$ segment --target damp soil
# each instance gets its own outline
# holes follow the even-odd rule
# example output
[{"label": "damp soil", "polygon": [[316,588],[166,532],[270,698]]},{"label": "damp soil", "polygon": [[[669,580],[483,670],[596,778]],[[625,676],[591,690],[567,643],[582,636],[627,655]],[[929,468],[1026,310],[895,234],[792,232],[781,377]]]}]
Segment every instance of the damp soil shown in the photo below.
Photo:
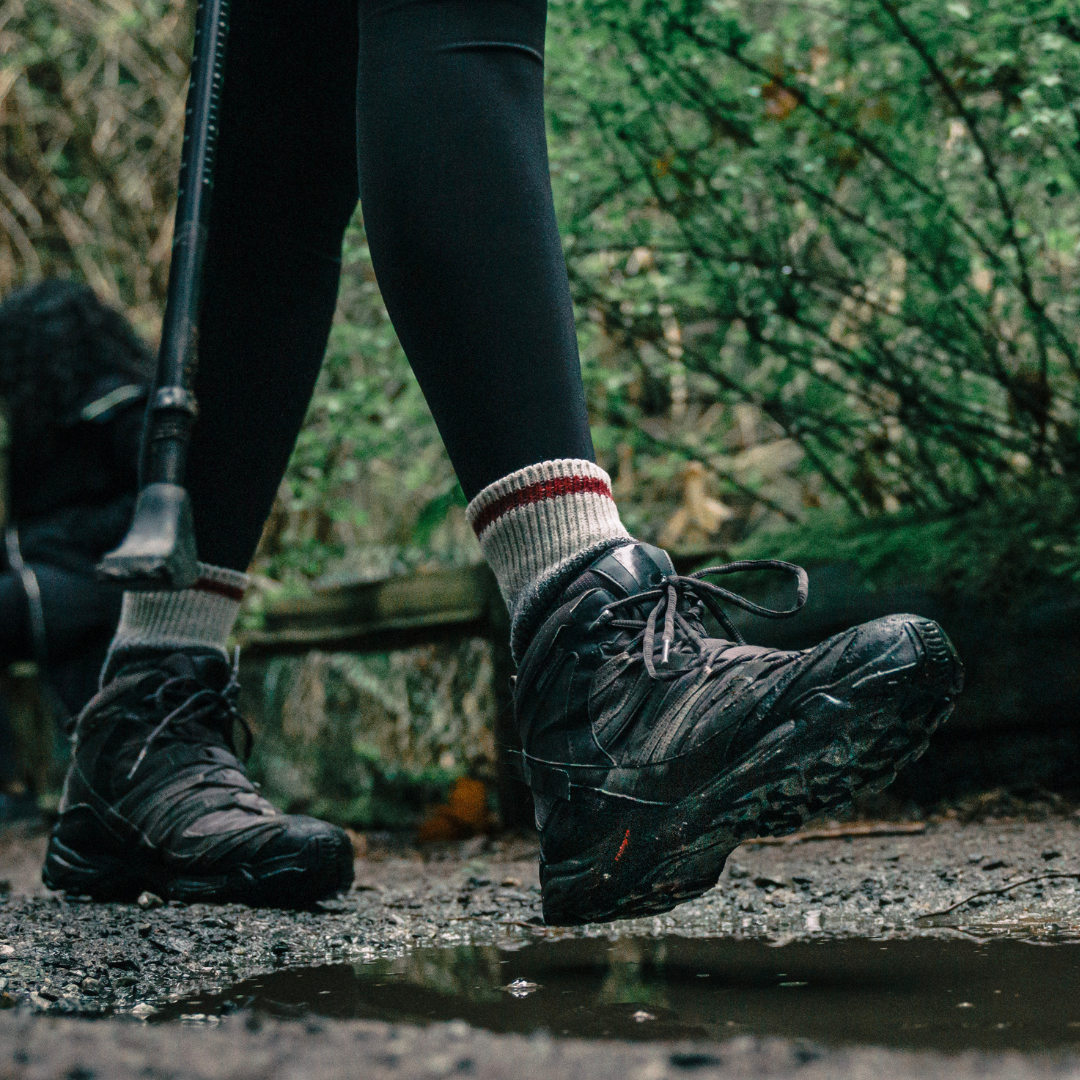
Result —
[{"label": "damp soil", "polygon": [[738,1035],[806,1040],[822,1046],[871,1045],[920,1050],[1044,1051],[1080,1047],[1080,944],[1036,945],[1015,941],[918,940],[801,942],[778,947],[751,941],[665,938],[608,942],[589,938],[536,944],[512,951],[481,947],[418,950],[398,960],[285,969],[242,981],[220,993],[193,996],[162,1005],[153,1020],[203,1021],[243,1009],[279,1018],[320,1017],[428,1024],[458,1020],[494,1032],[628,1040],[723,1040]]},{"label": "damp soil", "polygon": [[1040,821],[934,822],[921,832],[742,847],[730,859],[716,890],[664,916],[564,930],[543,926],[534,837],[484,839],[420,848],[370,835],[353,890],[336,901],[302,912],[255,910],[234,905],[82,903],[47,893],[39,881],[46,836],[27,828],[0,830],[0,1077],[200,1080],[232,1078],[419,1080],[466,1074],[480,1080],[542,1076],[580,1080],[730,1080],[746,1076],[830,1080],[880,1076],[910,1080],[1042,1080],[1080,1073],[1080,1016],[1068,1013],[1080,978],[1080,816],[1059,816]]},{"label": "damp soil", "polygon": [[534,838],[478,840],[436,849],[376,847],[356,863],[357,884],[346,896],[304,912],[257,910],[234,905],[85,904],[46,893],[39,881],[45,835],[0,835],[0,1007],[79,1016],[145,1015],[165,1002],[224,992],[239,983],[283,969],[363,965],[470,948],[517,950],[585,939],[602,943],[678,938],[769,944],[874,939],[977,937],[982,940],[1080,941],[1080,817],[1034,822],[938,823],[919,835],[879,835],[774,846],[745,846],[732,855],[716,890],[663,916],[570,929],[543,926]]}]

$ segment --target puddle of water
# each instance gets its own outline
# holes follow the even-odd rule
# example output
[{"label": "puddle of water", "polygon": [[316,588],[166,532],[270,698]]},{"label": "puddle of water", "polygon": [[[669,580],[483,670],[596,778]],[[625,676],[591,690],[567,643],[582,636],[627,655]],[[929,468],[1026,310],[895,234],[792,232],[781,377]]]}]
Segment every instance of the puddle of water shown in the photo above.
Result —
[{"label": "puddle of water", "polygon": [[642,1040],[723,1039],[742,1034],[808,1039],[824,1045],[864,1044],[954,1052],[967,1049],[1028,1051],[1080,1045],[1080,944],[1034,945],[1016,941],[941,940],[800,942],[779,947],[727,939],[641,938],[620,940],[576,939],[537,943],[511,952],[483,946],[417,950],[397,960],[280,970],[241,982],[219,994],[192,997],[162,1005],[154,1020],[202,1019],[245,1008],[282,1017],[309,1015],[421,1023],[458,1019],[495,1032],[547,1031],[556,1036]]}]

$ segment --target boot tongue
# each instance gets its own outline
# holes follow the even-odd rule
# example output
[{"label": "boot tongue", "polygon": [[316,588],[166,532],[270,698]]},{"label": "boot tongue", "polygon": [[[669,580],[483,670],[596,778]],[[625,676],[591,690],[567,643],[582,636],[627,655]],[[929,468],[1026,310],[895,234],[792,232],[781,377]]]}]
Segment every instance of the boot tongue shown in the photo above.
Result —
[{"label": "boot tongue", "polygon": [[194,679],[212,690],[221,691],[228,683],[231,673],[230,667],[221,655],[215,652],[199,652],[194,651],[172,653],[159,666],[174,677]]},{"label": "boot tongue", "polygon": [[[575,589],[599,588],[620,599],[661,588],[667,578],[677,573],[668,553],[663,549],[644,543],[637,542],[610,551],[596,561],[575,585]],[[700,636],[706,636],[705,628],[684,597],[680,602],[679,609],[683,617]],[[633,606],[634,617],[645,618],[655,599]],[[672,654],[674,665],[678,666],[678,660],[674,659],[682,650],[677,642]],[[631,604],[623,609],[625,615],[630,614]]]},{"label": "boot tongue", "polygon": [[675,574],[675,569],[667,552],[652,545],[636,542],[610,550],[590,566],[588,571],[581,577],[590,579],[588,587],[600,587],[620,599],[658,588],[667,576]]},{"label": "boot tongue", "polygon": [[194,659],[186,653],[174,653],[166,658],[160,666],[174,677],[189,678],[197,678],[196,668]]}]

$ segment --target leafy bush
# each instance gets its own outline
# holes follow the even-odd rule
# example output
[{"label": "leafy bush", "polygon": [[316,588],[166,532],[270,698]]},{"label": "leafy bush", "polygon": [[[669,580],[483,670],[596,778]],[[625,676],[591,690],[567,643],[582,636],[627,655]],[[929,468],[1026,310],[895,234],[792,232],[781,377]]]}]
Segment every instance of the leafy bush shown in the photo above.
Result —
[{"label": "leafy bush", "polygon": [[[805,505],[842,503],[847,518],[829,517],[834,530],[884,513],[872,534],[887,535],[886,521],[977,521],[1026,521],[1027,563],[1077,572],[1077,536],[1060,511],[1076,504],[1080,461],[1077,422],[1080,352],[1075,284],[1080,246],[1080,112],[1080,22],[1066,2],[883,0],[750,5],[722,0],[561,0],[553,7],[550,98],[554,166],[571,273],[582,314],[588,375],[605,450],[621,440],[635,451],[704,460],[731,493],[748,488],[732,470],[740,406],[764,418],[764,440],[791,440],[801,449]],[[991,560],[997,550],[951,545],[956,558]],[[909,563],[935,529],[898,531],[912,541]]]}]

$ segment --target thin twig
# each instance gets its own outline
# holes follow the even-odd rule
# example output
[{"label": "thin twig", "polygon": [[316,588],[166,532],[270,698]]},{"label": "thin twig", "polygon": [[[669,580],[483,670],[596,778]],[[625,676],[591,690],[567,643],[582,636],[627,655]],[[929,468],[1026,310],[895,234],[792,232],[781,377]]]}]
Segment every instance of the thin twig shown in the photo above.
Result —
[{"label": "thin twig", "polygon": [[874,837],[924,834],[927,827],[924,822],[903,822],[897,823],[863,822],[837,828],[806,830],[781,837],[760,837],[744,841],[744,845],[765,846],[786,846],[811,841],[845,838]]},{"label": "thin twig", "polygon": [[999,888],[979,891],[943,910],[924,914],[921,918],[926,919],[940,917],[948,914],[976,899],[986,896],[1003,895],[1014,889],[1024,885],[1046,880],[1058,880],[1071,879],[1080,880],[1080,873],[1056,871],[1038,875],[1034,877],[1015,882]]}]

